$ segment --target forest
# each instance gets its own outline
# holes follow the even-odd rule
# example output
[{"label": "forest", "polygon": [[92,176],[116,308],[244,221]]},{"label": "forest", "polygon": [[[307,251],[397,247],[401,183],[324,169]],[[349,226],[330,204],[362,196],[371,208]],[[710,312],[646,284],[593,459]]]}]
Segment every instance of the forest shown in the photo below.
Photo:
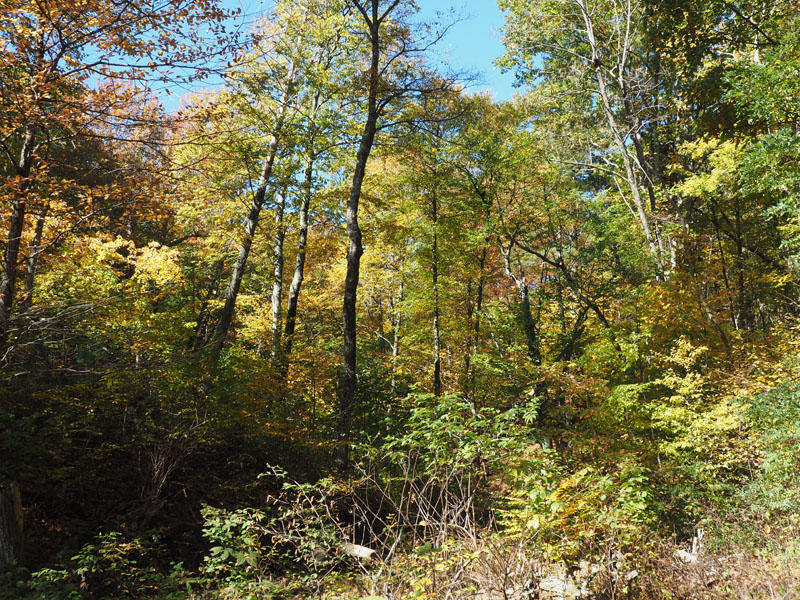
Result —
[{"label": "forest", "polygon": [[500,101],[469,72],[439,59],[436,48],[463,16],[456,10],[422,19],[423,0],[278,0],[266,3],[264,17],[247,20],[233,2],[216,0],[0,0],[0,600],[407,600],[724,600],[800,599],[800,4],[794,0],[497,0],[504,19],[499,67],[516,79],[514,98]]}]

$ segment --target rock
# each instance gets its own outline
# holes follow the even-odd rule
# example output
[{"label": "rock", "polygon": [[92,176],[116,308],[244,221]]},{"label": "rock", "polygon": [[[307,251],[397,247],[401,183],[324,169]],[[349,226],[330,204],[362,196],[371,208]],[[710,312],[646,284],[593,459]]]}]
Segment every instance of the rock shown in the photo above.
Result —
[{"label": "rock", "polygon": [[580,589],[571,578],[561,577],[553,575],[541,579],[539,583],[540,597],[543,600],[573,600],[584,597],[584,590]]},{"label": "rock", "polygon": [[567,587],[567,582],[562,578],[555,576],[549,576],[544,578],[539,582],[540,598],[545,599],[560,600],[564,600]]},{"label": "rock", "polygon": [[689,551],[683,549],[679,549],[674,553],[676,558],[687,564],[693,564],[698,562],[698,556]]},{"label": "rock", "polygon": [[367,561],[369,561],[376,557],[377,551],[364,546],[347,542],[341,542],[340,547],[344,553],[350,556]]}]

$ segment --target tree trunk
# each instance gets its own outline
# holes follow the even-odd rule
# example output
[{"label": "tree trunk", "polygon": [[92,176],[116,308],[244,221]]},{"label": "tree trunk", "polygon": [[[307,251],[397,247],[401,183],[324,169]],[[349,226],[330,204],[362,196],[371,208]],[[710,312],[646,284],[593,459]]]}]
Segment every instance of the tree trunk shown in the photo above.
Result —
[{"label": "tree trunk", "polygon": [[[476,296],[475,313],[473,325],[472,356],[477,355],[479,349],[480,337],[481,315],[486,278],[484,272],[485,265],[487,257],[487,249],[484,247],[481,252],[481,257],[479,263],[480,272]],[[471,360],[469,367],[470,400],[474,405],[476,393],[476,374],[475,361]]]},{"label": "tree trunk", "polygon": [[230,249],[233,242],[229,242],[225,247],[221,255],[213,264],[210,270],[214,273],[205,291],[205,296],[198,311],[197,324],[193,335],[189,342],[189,348],[192,352],[196,352],[203,347],[213,333],[210,323],[212,315],[209,306],[213,297],[216,293],[223,275],[225,264],[225,255]]},{"label": "tree trunk", "polygon": [[380,80],[379,73],[380,51],[378,0],[371,0],[372,18],[365,18],[370,31],[371,57],[367,115],[359,146],[350,195],[347,202],[346,225],[349,242],[343,304],[344,367],[342,375],[339,407],[337,419],[337,439],[334,458],[334,466],[340,472],[346,471],[349,463],[349,443],[357,384],[356,377],[356,311],[357,289],[359,279],[360,259],[363,252],[361,231],[358,222],[359,201],[367,163],[372,147],[377,129],[378,110],[377,97]]},{"label": "tree trunk", "polygon": [[520,305],[520,316],[527,343],[527,354],[534,365],[541,366],[541,355],[539,338],[536,323],[533,317],[530,304],[529,290],[527,284],[524,280],[519,283]]},{"label": "tree trunk", "polygon": [[20,489],[16,483],[11,483],[0,487],[0,570],[7,566],[22,563],[23,554],[23,520]]},{"label": "tree trunk", "polygon": [[34,236],[27,261],[25,285],[22,306],[23,311],[30,309],[33,304],[34,292],[36,269],[42,241],[43,234],[43,230],[47,215],[47,207],[45,207],[42,212],[37,218],[34,232]]},{"label": "tree trunk", "polygon": [[214,335],[214,352],[216,360],[225,342],[234,314],[236,302],[255,233],[271,176],[287,109],[287,105],[294,86],[295,65],[291,64],[287,77],[287,82],[277,114],[274,131],[268,145],[268,152],[252,201],[245,225],[244,237],[241,242],[236,262],[232,272],[230,281],[225,293],[225,304]]},{"label": "tree trunk", "polygon": [[286,189],[277,195],[275,216],[276,228],[272,251],[273,271],[271,346],[271,359],[273,368],[279,367],[282,360],[282,298],[283,284],[285,228],[284,221],[284,216],[286,200]]},{"label": "tree trunk", "polygon": [[21,180],[13,202],[2,272],[0,276],[0,354],[5,347],[9,331],[11,314],[16,288],[16,281],[19,253],[24,227],[27,202],[27,195],[30,185],[29,178],[32,161],[34,138],[34,128],[29,126],[26,130],[18,164],[16,166],[16,173]]},{"label": "tree trunk", "polygon": [[440,329],[440,317],[438,275],[439,264],[438,245],[438,199],[435,192],[431,195],[431,209],[433,236],[432,243],[432,268],[433,300],[433,326],[434,348],[434,360],[433,391],[436,396],[440,396],[442,391],[441,374],[441,361],[440,350],[441,346]]},{"label": "tree trunk", "polygon": [[541,358],[540,345],[536,323],[533,317],[530,304],[529,288],[525,274],[517,275],[512,268],[511,253],[515,245],[515,241],[511,241],[507,249],[500,242],[500,250],[504,260],[506,273],[514,283],[518,292],[520,307],[519,319],[526,339],[527,353],[533,364],[537,366],[541,364]]},{"label": "tree trunk", "polygon": [[[651,225],[644,200],[641,196],[636,168],[614,113],[604,73],[603,59],[598,48],[592,20],[591,11],[582,0],[578,0],[577,4],[581,11],[584,23],[585,32],[590,46],[598,90],[601,101],[601,105],[615,144],[620,153],[624,165],[626,178],[636,212],[638,218],[650,250],[657,263],[659,279],[663,279],[664,267],[660,245]],[[627,56],[629,49],[627,45],[629,41],[626,36],[623,49],[623,56]],[[615,67],[621,71],[625,69],[624,58],[623,62]],[[629,19],[631,15],[625,15]]]},{"label": "tree trunk", "polygon": [[[472,344],[472,352],[473,356],[477,355],[479,349],[480,337],[481,316],[485,286],[486,282],[485,268],[488,255],[488,247],[490,243],[490,237],[487,231],[484,236],[483,245],[479,262],[479,277],[475,310],[474,328]],[[490,221],[492,209],[492,199],[485,190],[478,194],[483,205],[485,221],[487,223]],[[476,394],[476,374],[475,363],[473,359],[470,365],[470,371],[469,375],[470,385],[470,400],[474,405]]]},{"label": "tree trunk", "polygon": [[306,258],[306,251],[309,223],[308,219],[312,194],[312,182],[314,167],[314,156],[308,158],[305,169],[303,187],[303,196],[299,216],[299,238],[293,278],[289,288],[284,336],[284,348],[282,380],[286,380],[289,357],[291,353],[296,325],[297,308],[302,284],[304,279],[304,270]]},{"label": "tree trunk", "polygon": [[[471,386],[470,376],[471,372],[471,356],[472,351],[471,344],[468,343],[464,352],[464,368],[463,395],[469,398]],[[466,289],[467,311],[466,310],[467,322],[470,326],[473,321],[474,305],[472,298],[472,292],[473,282],[471,278],[467,282]]]},{"label": "tree trunk", "polygon": [[392,297],[391,305],[393,317],[393,332],[392,355],[392,371],[390,388],[393,396],[396,391],[396,383],[397,363],[399,352],[400,329],[402,320],[400,311],[399,304],[403,299],[403,282],[401,279],[399,294],[397,298]]},{"label": "tree trunk", "polygon": [[24,226],[26,206],[26,194],[21,190],[13,202],[11,218],[6,247],[5,259],[3,265],[3,271],[0,277],[0,345],[5,346],[10,325],[11,312],[16,289],[17,265],[19,255],[20,243]]}]

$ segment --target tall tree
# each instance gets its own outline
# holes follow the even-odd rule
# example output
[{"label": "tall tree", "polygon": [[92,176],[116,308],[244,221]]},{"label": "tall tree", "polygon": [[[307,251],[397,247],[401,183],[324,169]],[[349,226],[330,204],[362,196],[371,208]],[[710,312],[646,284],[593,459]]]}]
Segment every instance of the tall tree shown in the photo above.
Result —
[{"label": "tall tree", "polygon": [[[418,63],[428,44],[415,39],[408,19],[417,7],[411,0],[349,0],[359,15],[367,42],[366,52],[368,69],[363,76],[366,83],[363,127],[359,143],[346,210],[346,229],[349,241],[343,303],[344,362],[340,388],[340,400],[337,421],[337,441],[334,459],[337,469],[341,471],[347,468],[349,459],[349,443],[357,385],[357,348],[356,315],[357,292],[361,257],[363,253],[362,236],[358,221],[359,203],[368,161],[382,119],[392,105],[409,96],[436,92],[448,87],[449,83],[439,79],[431,79]],[[439,32],[433,42],[440,37]]]},{"label": "tall tree", "polygon": [[[238,252],[224,296],[224,305],[215,330],[213,340],[213,350],[216,358],[224,345],[233,320],[237,300],[268,191],[273,184],[273,170],[280,146],[285,140],[286,121],[294,109],[292,104],[295,98],[298,74],[297,58],[294,54],[296,46],[301,45],[302,25],[286,28],[285,36],[269,40],[270,48],[264,49],[269,57],[265,62],[266,69],[258,69],[254,72],[244,72],[240,81],[242,94],[248,95],[254,90],[258,93],[270,94],[278,91],[272,107],[272,118],[268,120],[270,131],[260,173],[252,195],[248,212],[244,222],[244,230],[240,238]],[[299,15],[290,11],[278,12],[274,27],[279,27]],[[307,23],[308,11],[303,9],[299,17],[302,24]]]}]

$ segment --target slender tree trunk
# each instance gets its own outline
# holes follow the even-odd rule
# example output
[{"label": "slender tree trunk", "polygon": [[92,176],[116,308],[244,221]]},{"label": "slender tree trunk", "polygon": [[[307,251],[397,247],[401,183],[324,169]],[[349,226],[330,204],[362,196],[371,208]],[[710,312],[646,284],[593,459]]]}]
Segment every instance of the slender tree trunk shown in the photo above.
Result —
[{"label": "slender tree trunk", "polygon": [[623,161],[627,182],[638,218],[652,255],[655,257],[661,273],[664,273],[659,245],[651,227],[650,220],[646,210],[644,201],[641,196],[638,177],[636,173],[634,164],[612,111],[609,97],[601,67],[599,65],[596,69],[596,75],[605,114],[614,139]]},{"label": "slender tree trunk", "polygon": [[3,265],[3,272],[0,278],[0,341],[5,341],[7,337],[12,308],[16,289],[17,265],[19,258],[20,243],[24,227],[27,197],[25,191],[19,191],[13,203],[11,218],[6,245],[5,259]]},{"label": "slender tree trunk", "polygon": [[712,326],[717,332],[728,356],[730,358],[732,354],[732,348],[728,337],[724,329],[717,319],[713,311],[709,305],[701,287],[697,268],[698,258],[696,250],[693,247],[690,251],[689,262],[689,274],[691,278],[692,286],[700,308],[707,318]]},{"label": "slender tree trunk", "polygon": [[[659,279],[663,279],[664,267],[659,243],[651,225],[644,200],[641,196],[639,182],[634,161],[631,156],[613,110],[604,72],[603,59],[598,49],[592,20],[591,11],[585,4],[583,0],[579,0],[576,4],[580,8],[584,22],[585,31],[591,50],[593,63],[601,104],[615,144],[622,158],[627,182],[640,224],[651,252],[657,263]],[[627,56],[630,51],[628,47],[629,39],[627,32],[622,47],[623,56],[616,68],[624,71]],[[630,14],[626,16],[626,25],[629,25]]]},{"label": "slender tree trunk", "polygon": [[289,290],[287,304],[284,338],[284,344],[282,368],[282,380],[285,381],[288,374],[288,362],[291,354],[296,324],[297,310],[300,292],[304,278],[304,271],[306,259],[306,252],[309,223],[309,213],[312,194],[312,183],[314,167],[314,159],[311,155],[307,161],[304,174],[302,202],[299,213],[299,233],[298,246],[293,277]]},{"label": "slender tree trunk", "polygon": [[335,468],[340,472],[346,471],[349,463],[349,445],[356,391],[356,363],[357,357],[356,314],[357,289],[359,280],[360,260],[363,252],[361,231],[358,222],[359,201],[367,164],[377,130],[378,111],[377,98],[379,83],[379,64],[381,51],[379,33],[380,24],[378,10],[378,0],[371,0],[371,18],[366,19],[370,32],[371,52],[370,77],[366,118],[359,146],[346,213],[346,227],[349,241],[343,303],[343,316],[344,362],[341,382],[340,399],[337,421],[337,440],[334,457]]},{"label": "slender tree trunk", "polygon": [[218,354],[225,342],[233,318],[236,302],[251,248],[253,239],[258,223],[267,188],[267,184],[275,154],[271,153],[262,173],[246,220],[244,236],[241,242],[230,280],[225,292],[225,302],[222,313],[214,334],[215,353]]},{"label": "slender tree trunk", "polygon": [[209,337],[210,331],[209,323],[211,319],[209,307],[211,300],[219,286],[224,271],[225,263],[225,256],[233,243],[229,243],[225,247],[222,254],[212,265],[211,270],[214,274],[205,292],[205,296],[202,301],[198,312],[197,323],[194,333],[189,343],[189,349],[194,352],[202,348]]},{"label": "slender tree trunk", "polygon": [[738,290],[737,299],[737,323],[742,325],[746,328],[751,328],[754,324],[754,316],[752,313],[752,306],[748,299],[747,290],[745,284],[745,268],[742,238],[742,226],[740,208],[738,204],[735,209],[736,247],[736,270]]},{"label": "slender tree trunk", "polygon": [[38,260],[38,256],[41,251],[41,246],[44,227],[47,215],[48,208],[46,206],[38,216],[35,227],[33,240],[30,247],[30,252],[27,260],[25,286],[22,307],[23,312],[30,309],[33,304],[34,297],[35,277]]},{"label": "slender tree trunk", "polygon": [[263,166],[252,201],[245,225],[244,237],[241,242],[238,254],[225,295],[225,302],[222,313],[214,334],[214,352],[216,360],[225,342],[234,315],[236,302],[254,237],[270,180],[290,97],[294,86],[295,67],[293,63],[289,69],[286,86],[284,90],[276,118],[274,131],[269,140],[267,157]]},{"label": "slender tree trunk", "polygon": [[576,318],[569,336],[566,335],[566,330],[563,328],[564,334],[562,345],[557,358],[558,361],[568,361],[572,359],[575,353],[576,345],[580,338],[584,330],[584,325],[589,308],[583,305]]},{"label": "slender tree trunk", "polygon": [[398,299],[392,298],[393,326],[392,361],[391,390],[393,395],[396,390],[396,381],[397,363],[399,352],[400,329],[402,320],[400,311],[398,305],[403,299],[403,283],[401,279]]},{"label": "slender tree trunk", "polygon": [[[468,342],[464,352],[464,369],[463,392],[465,397],[469,397],[471,386],[471,366],[472,346],[471,341]],[[473,322],[474,306],[472,299],[472,292],[473,282],[471,278],[467,281],[466,291],[467,305],[467,323],[471,326]]]},{"label": "slender tree trunk", "polygon": [[520,304],[520,315],[522,324],[526,339],[528,356],[533,364],[538,366],[541,365],[541,358],[540,343],[536,324],[531,309],[529,291],[527,283],[523,280],[519,286]]},{"label": "slender tree trunk", "polygon": [[434,360],[433,391],[436,396],[440,396],[442,391],[441,374],[441,363],[440,348],[441,346],[440,325],[439,289],[438,282],[439,258],[438,249],[438,199],[435,191],[431,196],[431,210],[433,235],[432,244],[432,269],[433,303],[433,326],[434,348]]},{"label": "slender tree trunk", "polygon": [[272,307],[271,340],[271,352],[270,356],[273,368],[279,367],[282,360],[282,304],[284,257],[284,243],[286,231],[284,221],[286,198],[286,190],[282,190],[276,197],[276,208],[275,217],[276,229],[272,247],[273,273]]},{"label": "slender tree trunk", "polygon": [[506,274],[509,276],[516,286],[519,298],[520,306],[519,320],[526,338],[527,353],[533,364],[537,366],[541,364],[541,359],[540,346],[536,324],[531,310],[529,289],[527,280],[524,274],[518,276],[512,269],[511,253],[515,243],[512,241],[507,249],[500,243],[501,254],[504,258]]},{"label": "slender tree trunk", "polygon": [[309,224],[309,214],[312,196],[314,167],[317,154],[314,147],[317,132],[316,119],[317,112],[321,104],[321,93],[317,92],[313,100],[308,118],[309,125],[307,154],[302,187],[302,196],[299,214],[299,232],[298,245],[293,276],[288,293],[284,339],[283,357],[280,367],[280,380],[284,389],[288,376],[289,362],[293,344],[296,327],[297,310],[301,288],[304,280],[304,274]]},{"label": "slender tree trunk", "polygon": [[10,323],[11,314],[16,288],[17,269],[19,258],[19,252],[24,228],[27,203],[27,196],[30,185],[29,178],[32,161],[34,140],[34,128],[30,125],[26,130],[18,164],[16,166],[16,173],[20,179],[19,186],[13,201],[2,272],[0,276],[0,354],[5,349]]},{"label": "slender tree trunk", "polygon": [[[486,279],[484,272],[487,255],[487,249],[484,247],[481,252],[481,257],[479,263],[480,273],[476,295],[475,315],[473,325],[472,356],[477,355],[479,350],[481,319],[481,315]],[[470,400],[474,404],[476,395],[476,371],[474,359],[470,364],[469,380],[470,382]]]}]

